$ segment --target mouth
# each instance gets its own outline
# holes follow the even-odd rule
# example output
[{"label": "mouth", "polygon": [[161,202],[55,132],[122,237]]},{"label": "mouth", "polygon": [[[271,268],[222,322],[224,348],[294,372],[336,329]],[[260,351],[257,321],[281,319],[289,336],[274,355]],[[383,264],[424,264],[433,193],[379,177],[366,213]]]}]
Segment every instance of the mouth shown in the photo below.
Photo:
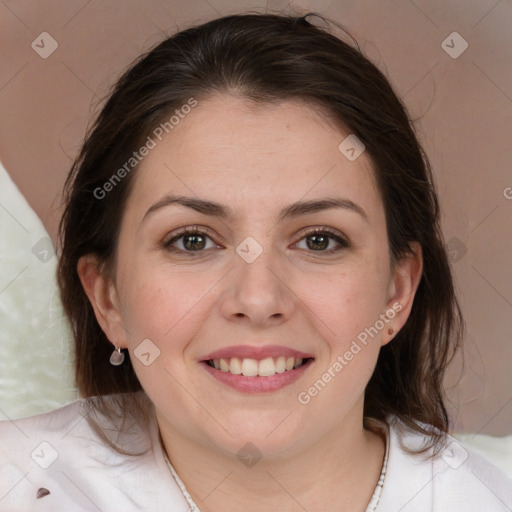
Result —
[{"label": "mouth", "polygon": [[297,381],[316,360],[312,355],[281,346],[269,346],[261,347],[239,346],[222,349],[214,352],[199,361],[208,374],[223,385],[226,385],[241,393],[265,393],[279,390]]},{"label": "mouth", "polygon": [[315,359],[311,357],[306,358],[289,356],[279,356],[277,357],[269,357],[260,360],[249,358],[243,358],[235,357],[227,358],[209,359],[204,361],[209,367],[221,372],[248,377],[270,377],[292,371],[307,365]]}]

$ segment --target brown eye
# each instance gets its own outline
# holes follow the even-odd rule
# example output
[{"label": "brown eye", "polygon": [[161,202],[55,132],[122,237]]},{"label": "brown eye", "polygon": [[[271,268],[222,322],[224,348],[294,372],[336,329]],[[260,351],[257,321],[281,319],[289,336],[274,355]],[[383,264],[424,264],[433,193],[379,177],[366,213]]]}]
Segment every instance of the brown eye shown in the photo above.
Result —
[{"label": "brown eye", "polygon": [[200,250],[205,248],[206,242],[206,237],[200,234],[187,234],[182,236],[183,242],[184,247],[188,250]]},{"label": "brown eye", "polygon": [[326,229],[318,229],[306,234],[299,242],[305,241],[306,249],[316,252],[327,254],[338,252],[349,246],[348,242],[336,233]]},{"label": "brown eye", "polygon": [[316,234],[306,237],[307,243],[308,248],[314,250],[322,250],[326,249],[329,245],[330,237],[326,235],[322,234]]},{"label": "brown eye", "polygon": [[193,229],[185,229],[172,238],[168,241],[164,243],[164,247],[171,252],[201,252],[207,249],[218,247],[218,245],[214,243],[210,236],[204,231],[195,228]]}]

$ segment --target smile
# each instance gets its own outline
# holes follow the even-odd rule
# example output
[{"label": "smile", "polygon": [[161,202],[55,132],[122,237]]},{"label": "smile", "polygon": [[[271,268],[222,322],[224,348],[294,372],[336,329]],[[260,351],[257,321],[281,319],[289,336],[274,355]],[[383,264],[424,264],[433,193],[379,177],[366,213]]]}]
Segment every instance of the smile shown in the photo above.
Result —
[{"label": "smile", "polygon": [[313,363],[315,359],[312,353],[304,352],[282,345],[269,345],[261,343],[232,346],[222,348],[203,356],[198,362],[214,380],[243,393],[259,393],[275,391],[291,384],[301,377]]},{"label": "smile", "polygon": [[208,360],[207,364],[211,367],[222,372],[237,375],[242,375],[248,377],[269,377],[277,374],[281,374],[287,371],[291,371],[300,367],[307,362],[310,358],[305,359],[297,357],[278,356],[280,357],[270,357],[260,360],[249,358],[238,358],[238,357],[214,359]]}]

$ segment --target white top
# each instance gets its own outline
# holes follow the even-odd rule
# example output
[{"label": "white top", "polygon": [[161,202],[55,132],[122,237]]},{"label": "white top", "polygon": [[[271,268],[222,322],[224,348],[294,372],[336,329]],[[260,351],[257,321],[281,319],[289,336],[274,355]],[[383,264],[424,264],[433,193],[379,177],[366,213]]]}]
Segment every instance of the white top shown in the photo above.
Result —
[{"label": "white top", "polygon": [[[149,429],[144,429],[134,421],[123,430],[119,439],[126,450],[149,450],[144,454],[136,457],[119,454],[102,441],[85,418],[85,406],[87,399],[82,399],[50,412],[12,421],[0,421],[0,512],[51,511],[81,512],[99,510],[103,512],[158,511],[187,512],[189,505],[166,463],[154,414],[149,414]],[[512,512],[512,480],[482,457],[449,436],[439,456],[428,461],[405,452],[404,446],[412,448],[423,446],[426,437],[412,431],[392,415],[388,420],[388,460],[382,493],[375,512]],[[110,431],[115,438],[117,434],[115,429]],[[145,399],[143,392],[138,395]]]}]

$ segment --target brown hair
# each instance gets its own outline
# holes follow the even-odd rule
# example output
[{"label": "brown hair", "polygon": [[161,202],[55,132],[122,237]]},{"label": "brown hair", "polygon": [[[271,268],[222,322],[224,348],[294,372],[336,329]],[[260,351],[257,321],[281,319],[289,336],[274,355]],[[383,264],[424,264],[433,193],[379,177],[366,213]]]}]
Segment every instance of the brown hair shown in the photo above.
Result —
[{"label": "brown hair", "polygon": [[[392,413],[413,429],[428,435],[429,445],[436,447],[449,426],[442,385],[445,369],[462,338],[463,324],[439,223],[439,207],[429,163],[415,135],[407,112],[383,74],[354,46],[309,22],[310,14],[301,17],[265,14],[232,15],[184,30],[165,40],[141,58],[121,77],[89,133],[80,154],[72,167],[65,186],[65,210],[60,227],[62,248],[58,271],[58,279],[64,307],[71,321],[76,347],[76,380],[81,395],[86,397],[116,394],[126,414],[131,407],[130,401],[141,388],[128,355],[122,367],[112,367],[109,362],[112,346],[99,326],[77,274],[77,262],[81,256],[92,253],[103,263],[105,272],[114,268],[117,242],[123,212],[136,168],[111,188],[106,199],[98,199],[96,193],[145,141],[153,129],[193,97],[198,101],[216,93],[239,94],[256,103],[277,102],[290,99],[304,100],[319,107],[329,117],[352,132],[363,142],[370,157],[385,209],[390,256],[392,264],[411,251],[410,242],[417,241],[421,244],[424,263],[422,275],[410,315],[405,325],[392,341],[381,349],[374,373],[366,388],[364,409],[365,425],[370,425],[370,419],[383,420]],[[99,409],[103,401],[95,400],[95,408]]]}]

